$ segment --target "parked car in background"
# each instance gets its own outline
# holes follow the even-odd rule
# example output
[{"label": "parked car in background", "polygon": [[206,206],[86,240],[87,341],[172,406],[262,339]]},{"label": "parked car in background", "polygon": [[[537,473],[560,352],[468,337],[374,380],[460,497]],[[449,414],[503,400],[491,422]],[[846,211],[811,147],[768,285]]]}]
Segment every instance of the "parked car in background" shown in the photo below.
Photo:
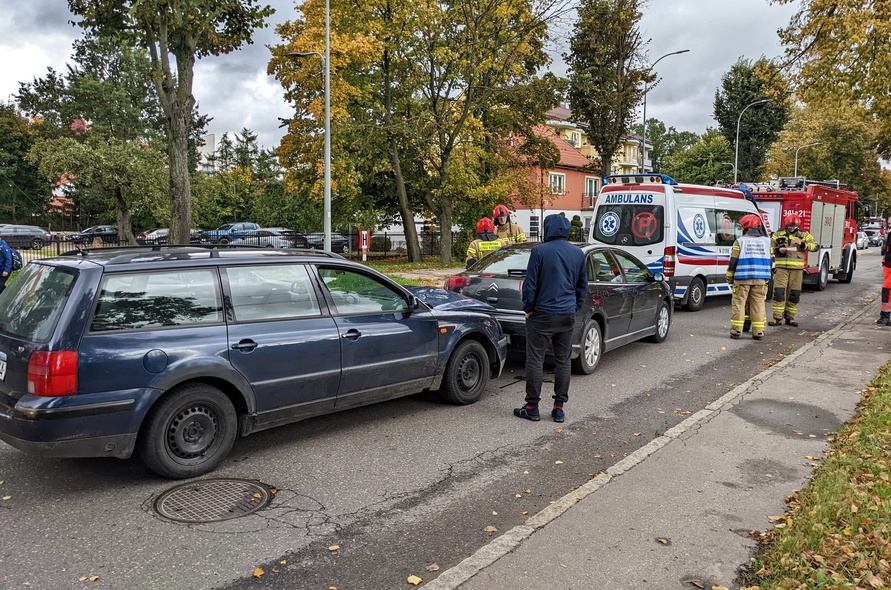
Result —
[{"label": "parked car in background", "polygon": [[100,238],[104,242],[116,244],[119,242],[117,230],[115,225],[97,225],[85,229],[70,236],[70,241],[79,244],[83,244],[90,245],[96,238]]},{"label": "parked car in background", "polygon": [[870,243],[869,237],[866,232],[860,231],[856,233],[856,249],[866,249],[869,247]]},{"label": "parked car in background", "polygon": [[[331,237],[331,252],[344,253],[349,252],[350,242],[349,238],[339,233],[332,232]],[[307,234],[306,239],[310,248],[317,249],[324,249],[324,233],[315,233],[313,234]]]},{"label": "parked car in background", "polygon": [[[656,342],[663,342],[668,334],[672,318],[673,302],[669,285],[661,273],[653,273],[638,259],[621,249],[599,245],[583,245],[589,283],[588,296],[577,314],[573,335],[572,366],[576,373],[590,374],[597,368],[603,353],[643,338]],[[485,256],[467,270],[446,280],[444,288],[477,299],[496,307],[494,315],[510,339],[511,347],[525,348],[525,317],[522,305],[522,285],[533,243],[521,243],[504,247]]]},{"label": "parked car in background", "polygon": [[264,228],[252,232],[248,232],[242,237],[231,241],[229,245],[236,246],[254,246],[274,248],[308,248],[308,243],[305,236],[293,230],[286,228]]},{"label": "parked car in background", "polygon": [[16,249],[33,249],[37,250],[41,248],[52,241],[52,237],[49,231],[37,226],[28,225],[4,224],[0,228],[0,237],[12,247]]},{"label": "parked car in background", "polygon": [[200,240],[202,243],[223,244],[227,244],[236,239],[243,237],[250,232],[260,229],[260,225],[253,222],[237,222],[224,224],[213,230],[205,230],[200,232]]},{"label": "parked car in background", "polygon": [[[169,228],[159,228],[143,232],[135,236],[137,243],[142,245],[147,244],[165,245],[169,243]],[[200,243],[200,231],[195,229],[190,229],[190,244],[196,244]]]},{"label": "parked car in background", "polygon": [[129,457],[135,452],[153,472],[168,478],[191,478],[210,472],[224,461],[237,437],[300,420],[431,390],[448,403],[471,404],[482,396],[490,379],[501,374],[507,354],[507,340],[495,318],[475,311],[436,309],[381,273],[332,253],[239,248],[211,249],[198,246],[170,246],[140,257],[138,247],[76,250],[61,256],[31,261],[0,296],[0,439],[24,452],[49,457]]},{"label": "parked car in background", "polygon": [[881,230],[875,229],[867,229],[862,231],[868,235],[870,245],[877,246],[881,246],[882,244],[883,236]]}]

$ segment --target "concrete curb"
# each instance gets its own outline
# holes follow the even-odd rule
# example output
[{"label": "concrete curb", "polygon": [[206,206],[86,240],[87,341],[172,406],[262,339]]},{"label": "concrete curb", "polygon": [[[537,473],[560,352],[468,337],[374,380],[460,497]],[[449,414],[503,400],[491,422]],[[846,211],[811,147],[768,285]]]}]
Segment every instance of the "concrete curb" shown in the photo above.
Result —
[{"label": "concrete curb", "polygon": [[736,387],[698,412],[692,415],[659,437],[651,441],[594,478],[529,518],[525,524],[518,525],[492,541],[458,564],[423,586],[432,590],[454,590],[492,564],[515,549],[535,532],[558,518],[578,502],[609,484],[612,480],[632,469],[676,439],[688,433],[702,423],[707,422],[776,373],[784,370],[791,365],[800,357],[817,347],[830,345],[848,325],[855,322],[864,315],[875,311],[875,302],[867,304],[859,311],[775,364]]}]

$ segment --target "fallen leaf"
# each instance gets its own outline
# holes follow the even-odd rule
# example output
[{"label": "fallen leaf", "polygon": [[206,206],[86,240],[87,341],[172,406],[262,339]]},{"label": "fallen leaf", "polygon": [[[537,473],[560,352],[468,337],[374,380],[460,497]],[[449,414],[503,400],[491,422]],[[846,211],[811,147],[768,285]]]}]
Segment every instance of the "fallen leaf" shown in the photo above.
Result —
[{"label": "fallen leaf", "polygon": [[522,515],[528,515],[528,511],[524,511],[523,510]]},{"label": "fallen leaf", "polygon": [[694,579],[691,579],[686,581],[696,587],[704,590],[704,584],[700,581],[702,580]]},{"label": "fallen leaf", "polygon": [[279,573],[279,569],[277,567],[273,567],[271,571],[274,573]]},{"label": "fallen leaf", "polygon": [[257,499],[261,499],[262,498],[261,494],[257,493],[254,493],[253,496],[253,498]]},{"label": "fallen leaf", "polygon": [[634,432],[633,436],[639,436],[642,434],[639,432],[635,433]]},{"label": "fallen leaf", "polygon": [[281,560],[280,563],[282,565],[286,565],[287,561],[288,560]]},{"label": "fallen leaf", "polygon": [[515,497],[518,498],[522,498],[522,495],[520,494],[515,494]]},{"label": "fallen leaf", "polygon": [[498,513],[497,511],[493,511],[492,514],[492,515],[496,515],[497,517]]},{"label": "fallen leaf", "polygon": [[341,547],[338,545],[332,545],[328,547],[328,550],[332,552],[338,551]]},{"label": "fallen leaf", "polygon": [[565,564],[561,563],[560,565],[562,568],[566,568],[569,567]]},{"label": "fallen leaf", "polygon": [[526,489],[523,491],[527,494],[531,494],[531,489]]},{"label": "fallen leaf", "polygon": [[489,525],[488,527],[487,525],[484,529],[485,532],[491,532],[489,533],[497,532],[497,528],[495,526]]},{"label": "fallen leaf", "polygon": [[263,569],[258,567],[253,572],[253,577],[258,578],[259,578],[265,574],[264,570]]},{"label": "fallen leaf", "polygon": [[727,351],[726,346],[722,346],[721,349],[722,351],[726,351],[726,349]]},{"label": "fallen leaf", "polygon": [[711,590],[728,590],[725,586],[721,585],[712,585]]},{"label": "fallen leaf", "polygon": [[429,572],[434,572],[439,570],[440,568],[436,562],[425,567],[425,570]]},{"label": "fallen leaf", "polygon": [[79,579],[80,582],[83,582],[87,580],[87,577],[85,576],[81,576]]},{"label": "fallen leaf", "polygon": [[273,487],[274,488],[270,488],[269,492],[273,495],[277,494],[277,489]]},{"label": "fallen leaf", "polygon": [[12,496],[6,495],[8,496],[3,496],[2,499],[4,501],[10,500]]},{"label": "fallen leaf", "polygon": [[423,581],[422,578],[418,577],[414,575],[409,575],[407,578],[407,582],[412,585],[416,586],[420,585]]},{"label": "fallen leaf", "polygon": [[664,538],[657,538],[657,541],[662,544],[668,544],[668,540]]},{"label": "fallen leaf", "polygon": [[95,582],[99,580],[101,578],[97,575],[92,575],[87,579],[91,582]]},{"label": "fallen leaf", "polygon": [[563,464],[563,461],[561,460],[557,460],[556,459],[555,464],[559,465]]}]

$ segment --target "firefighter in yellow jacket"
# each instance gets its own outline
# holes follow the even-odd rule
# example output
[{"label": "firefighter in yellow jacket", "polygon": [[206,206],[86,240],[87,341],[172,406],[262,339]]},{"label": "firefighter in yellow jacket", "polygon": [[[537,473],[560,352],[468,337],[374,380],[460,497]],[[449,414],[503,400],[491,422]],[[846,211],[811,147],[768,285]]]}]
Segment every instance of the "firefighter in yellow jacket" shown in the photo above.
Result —
[{"label": "firefighter in yellow jacket", "polygon": [[526,242],[526,237],[525,232],[521,226],[511,221],[510,218],[511,212],[505,205],[499,204],[493,210],[494,223],[497,228],[496,232],[499,239],[505,244],[515,242]]},{"label": "firefighter in yellow jacket", "polygon": [[783,228],[773,234],[771,238],[771,246],[775,259],[774,289],[772,307],[773,320],[768,324],[772,326],[780,326],[785,319],[785,324],[791,326],[799,326],[795,319],[800,298],[806,252],[813,252],[818,249],[818,245],[811,234],[799,228],[799,219],[797,215],[789,214],[782,219]]},{"label": "firefighter in yellow jacket", "polygon": [[478,222],[476,228],[476,233],[477,239],[471,242],[467,249],[466,260],[466,267],[468,268],[485,255],[502,247],[503,243],[495,234],[495,228],[492,220],[487,217],[483,217]]}]

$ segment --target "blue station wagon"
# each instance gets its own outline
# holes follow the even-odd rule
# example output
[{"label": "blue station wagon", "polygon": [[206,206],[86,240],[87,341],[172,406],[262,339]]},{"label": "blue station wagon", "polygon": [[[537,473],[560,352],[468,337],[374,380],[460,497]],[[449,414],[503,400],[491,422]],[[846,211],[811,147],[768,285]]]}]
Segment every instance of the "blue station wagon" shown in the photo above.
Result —
[{"label": "blue station wagon", "polygon": [[226,249],[197,246],[139,246],[73,252],[28,264],[0,296],[0,439],[24,452],[53,457],[130,457],[135,451],[152,471],[169,478],[190,478],[212,471],[224,460],[238,436],[316,416],[434,389],[449,403],[468,404],[479,400],[490,378],[499,376],[506,358],[506,339],[493,317],[474,311],[436,309],[380,273],[332,254],[288,250]]}]

